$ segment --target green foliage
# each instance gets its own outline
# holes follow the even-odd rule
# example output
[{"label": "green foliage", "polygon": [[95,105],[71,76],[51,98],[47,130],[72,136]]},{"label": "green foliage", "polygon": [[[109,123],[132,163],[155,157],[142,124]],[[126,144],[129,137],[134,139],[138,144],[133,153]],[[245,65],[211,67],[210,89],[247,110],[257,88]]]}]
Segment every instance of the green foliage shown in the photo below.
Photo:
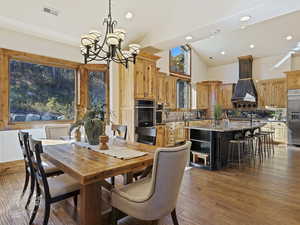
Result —
[{"label": "green foliage", "polygon": [[217,103],[214,107],[214,119],[217,120],[221,120],[222,118],[222,107],[218,104]]},{"label": "green foliage", "polygon": [[104,136],[105,134],[105,124],[106,126],[105,117],[105,113],[103,109],[102,105],[99,109],[93,108],[94,109],[89,109],[85,114],[82,120],[77,121],[73,124],[71,126],[69,132],[69,136],[75,128],[79,129],[83,126],[85,130],[89,144],[94,145],[100,144],[99,143],[99,136]]}]

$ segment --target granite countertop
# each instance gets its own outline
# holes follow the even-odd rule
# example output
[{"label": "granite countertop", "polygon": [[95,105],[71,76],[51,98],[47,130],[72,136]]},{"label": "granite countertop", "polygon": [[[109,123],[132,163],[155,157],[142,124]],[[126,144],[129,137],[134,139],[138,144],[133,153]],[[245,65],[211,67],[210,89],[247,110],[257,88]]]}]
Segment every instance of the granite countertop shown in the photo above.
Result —
[{"label": "granite countertop", "polygon": [[194,129],[208,131],[227,132],[236,131],[240,131],[253,129],[262,127],[267,124],[263,122],[254,122],[251,127],[249,122],[230,122],[228,127],[223,124],[215,126],[212,124],[205,124],[190,126],[185,127],[185,128],[190,129]]}]

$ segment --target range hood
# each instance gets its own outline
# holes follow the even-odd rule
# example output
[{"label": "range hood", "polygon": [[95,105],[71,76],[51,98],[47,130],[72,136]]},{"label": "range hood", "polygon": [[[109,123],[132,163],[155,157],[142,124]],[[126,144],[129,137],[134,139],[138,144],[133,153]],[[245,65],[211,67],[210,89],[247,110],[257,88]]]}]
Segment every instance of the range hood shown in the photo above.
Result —
[{"label": "range hood", "polygon": [[252,77],[252,69],[253,59],[251,55],[247,56],[243,56],[238,58],[239,60],[239,78],[238,82],[235,87],[232,98],[232,102],[235,107],[240,108],[252,108],[257,107],[257,93]]}]

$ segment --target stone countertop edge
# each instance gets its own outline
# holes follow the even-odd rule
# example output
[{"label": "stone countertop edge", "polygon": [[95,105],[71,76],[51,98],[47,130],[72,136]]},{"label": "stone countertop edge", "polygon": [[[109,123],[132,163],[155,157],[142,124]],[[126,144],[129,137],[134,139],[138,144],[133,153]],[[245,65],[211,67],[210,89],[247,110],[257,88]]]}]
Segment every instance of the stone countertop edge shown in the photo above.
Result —
[{"label": "stone countertop edge", "polygon": [[217,128],[219,127],[200,126],[188,126],[184,128],[197,130],[212,131],[223,132],[240,131],[245,130],[256,129],[264,126],[267,123],[262,123],[256,124],[255,123],[251,126],[246,126],[243,124],[245,126],[237,127],[230,127],[228,128],[222,127]]}]

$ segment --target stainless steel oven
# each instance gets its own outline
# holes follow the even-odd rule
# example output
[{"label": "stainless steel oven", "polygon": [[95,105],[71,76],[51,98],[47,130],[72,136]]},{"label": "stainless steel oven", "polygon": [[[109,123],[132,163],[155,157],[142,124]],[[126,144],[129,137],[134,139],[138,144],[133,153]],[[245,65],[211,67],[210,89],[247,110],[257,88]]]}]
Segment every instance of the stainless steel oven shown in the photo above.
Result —
[{"label": "stainless steel oven", "polygon": [[151,100],[136,100],[135,105],[135,140],[143,143],[143,139],[147,140],[148,136],[138,132],[141,130],[142,131],[146,130],[144,129],[137,129],[140,128],[151,128],[155,127],[156,123],[156,113],[155,102]]}]

